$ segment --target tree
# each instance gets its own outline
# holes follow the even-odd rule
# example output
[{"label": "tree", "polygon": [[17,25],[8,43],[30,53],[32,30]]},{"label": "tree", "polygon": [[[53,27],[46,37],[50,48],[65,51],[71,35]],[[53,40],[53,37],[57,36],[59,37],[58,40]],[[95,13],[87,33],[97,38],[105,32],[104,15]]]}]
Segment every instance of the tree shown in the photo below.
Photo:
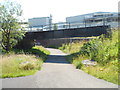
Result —
[{"label": "tree", "polygon": [[20,18],[22,14],[21,5],[17,3],[13,2],[5,1],[4,3],[0,3],[0,30],[2,33],[2,44],[1,42],[2,49],[8,52],[19,42],[17,41],[20,41],[23,37],[25,33],[22,27],[19,22],[20,19],[18,18]]},{"label": "tree", "polygon": [[53,26],[54,29],[52,30],[58,30],[58,28],[57,24],[54,24],[54,28]]}]

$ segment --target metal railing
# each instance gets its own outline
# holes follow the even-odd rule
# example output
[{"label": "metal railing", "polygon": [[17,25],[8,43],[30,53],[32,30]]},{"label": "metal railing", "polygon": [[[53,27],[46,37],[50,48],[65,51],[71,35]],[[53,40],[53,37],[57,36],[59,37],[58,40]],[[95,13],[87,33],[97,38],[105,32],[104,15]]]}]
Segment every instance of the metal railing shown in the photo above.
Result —
[{"label": "metal railing", "polygon": [[69,22],[56,23],[49,25],[44,25],[43,27],[43,25],[35,27],[27,27],[26,26],[25,31],[29,32],[38,31],[44,31],[57,30],[67,29],[76,28],[80,28],[91,27],[98,26],[111,25],[109,26],[113,25],[114,27],[118,25],[116,24],[119,22],[109,22],[104,21],[100,22],[86,22],[80,23],[76,22],[68,23]]}]

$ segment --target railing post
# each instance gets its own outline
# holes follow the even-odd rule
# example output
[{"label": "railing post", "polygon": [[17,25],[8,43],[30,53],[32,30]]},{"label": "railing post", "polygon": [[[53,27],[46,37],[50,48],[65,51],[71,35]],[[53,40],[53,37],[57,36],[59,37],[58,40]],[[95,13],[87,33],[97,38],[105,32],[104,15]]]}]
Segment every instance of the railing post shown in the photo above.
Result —
[{"label": "railing post", "polygon": [[69,23],[69,30],[70,28],[70,21]]},{"label": "railing post", "polygon": [[42,24],[42,30],[43,32],[43,27],[44,27]]}]

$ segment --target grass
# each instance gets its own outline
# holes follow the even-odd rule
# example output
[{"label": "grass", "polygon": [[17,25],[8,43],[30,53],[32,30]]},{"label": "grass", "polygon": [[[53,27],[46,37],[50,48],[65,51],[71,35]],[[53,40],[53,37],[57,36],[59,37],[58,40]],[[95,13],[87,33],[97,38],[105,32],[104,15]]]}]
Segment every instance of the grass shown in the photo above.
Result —
[{"label": "grass", "polygon": [[95,66],[91,66],[87,67],[83,66],[82,69],[84,71],[87,73],[92,75],[100,79],[103,79],[109,82],[111,82],[115,84],[119,84],[120,86],[120,83],[118,83],[119,81],[118,76],[118,72],[119,71],[115,70],[119,68],[115,66],[114,65],[109,63],[108,65],[102,66],[99,65]]},{"label": "grass", "polygon": [[77,39],[82,38],[97,38],[99,36],[93,36],[89,37],[72,37]]},{"label": "grass", "polygon": [[84,43],[88,42],[86,41],[82,40],[84,41],[72,43],[63,44],[60,48],[59,46],[59,49],[66,53],[70,54],[74,53],[79,52]]},{"label": "grass", "polygon": [[[30,55],[26,55],[22,54],[24,55],[20,54],[22,55],[17,55],[3,56],[3,59],[1,60],[2,64],[2,76],[3,78],[10,77],[17,77],[22,76],[31,75],[37,71],[38,70],[40,70],[41,66],[43,61],[41,59],[37,60],[39,59],[35,58],[35,56]],[[29,69],[31,67],[29,66],[28,65],[28,69],[26,69],[22,68],[25,67],[23,63],[23,65],[20,63],[28,61],[32,66],[33,64],[33,69]]]},{"label": "grass", "polygon": [[[119,72],[120,62],[118,60],[118,48],[120,44],[120,42],[118,42],[118,28],[117,30],[113,30],[112,35],[112,37],[110,38],[105,38],[104,35],[102,35],[94,39],[87,42],[82,42],[72,43],[61,45],[63,46],[59,48],[59,49],[66,53],[68,53],[70,54],[66,57],[68,61],[75,65],[77,69],[78,68],[81,69],[87,73],[92,75],[100,79],[103,79],[109,82],[113,82],[112,83],[120,85],[119,79],[120,79],[119,77],[118,79]],[[96,66],[86,66],[81,63],[83,60],[87,60],[85,59],[94,60],[98,63],[97,64]]]},{"label": "grass", "polygon": [[32,54],[40,57],[44,60],[47,59],[47,55],[49,55],[51,53],[43,47],[41,46],[34,46],[36,47],[33,47],[30,49],[23,50],[19,49],[15,49],[11,50],[10,55],[11,53],[20,54]]},{"label": "grass", "polygon": [[27,50],[16,50],[12,51],[8,54],[3,55],[2,59],[0,59],[0,63],[2,63],[2,73],[1,78],[5,78],[18,77],[31,75],[35,74],[38,70],[40,70],[44,61],[45,60],[47,59],[47,55],[51,54],[50,53],[50,52],[46,50],[46,49],[41,46],[36,46],[31,49]]}]

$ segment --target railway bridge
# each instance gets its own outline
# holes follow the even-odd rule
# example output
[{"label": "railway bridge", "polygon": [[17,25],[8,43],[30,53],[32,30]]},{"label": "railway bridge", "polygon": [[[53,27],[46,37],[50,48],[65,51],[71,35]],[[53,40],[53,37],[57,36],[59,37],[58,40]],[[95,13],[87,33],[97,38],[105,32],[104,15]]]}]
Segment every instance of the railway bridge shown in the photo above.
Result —
[{"label": "railway bridge", "polygon": [[111,31],[110,26],[106,25],[107,26],[103,25],[105,26],[97,26],[89,27],[77,28],[73,28],[60,30],[44,31],[38,31],[30,32],[26,32],[24,39],[21,42],[20,41],[16,47],[19,48],[29,48],[36,44],[42,45],[46,47],[51,46],[58,46],[63,44],[64,43],[68,43],[76,41],[79,41],[84,39],[85,40],[89,40],[89,37],[88,39],[84,38],[80,39],[82,38],[77,39],[73,37],[87,37],[98,36],[100,36],[101,34],[105,34],[107,35],[109,30],[110,31]]}]

